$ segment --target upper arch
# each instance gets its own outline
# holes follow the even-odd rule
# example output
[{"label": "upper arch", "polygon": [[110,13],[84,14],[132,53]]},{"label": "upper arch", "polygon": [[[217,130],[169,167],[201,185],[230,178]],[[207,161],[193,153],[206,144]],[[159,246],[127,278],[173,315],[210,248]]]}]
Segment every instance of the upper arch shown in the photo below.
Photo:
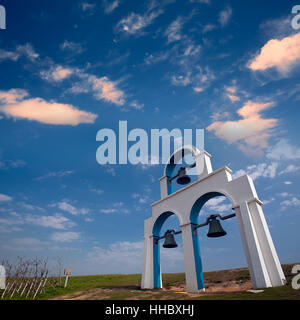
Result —
[{"label": "upper arch", "polygon": [[188,154],[191,153],[194,157],[200,153],[200,150],[194,146],[192,145],[188,145],[181,147],[174,152],[170,157],[168,161],[165,166],[164,171],[164,176],[172,177],[173,171],[176,165],[177,164],[173,162],[175,158],[179,159],[183,158],[183,156]]}]

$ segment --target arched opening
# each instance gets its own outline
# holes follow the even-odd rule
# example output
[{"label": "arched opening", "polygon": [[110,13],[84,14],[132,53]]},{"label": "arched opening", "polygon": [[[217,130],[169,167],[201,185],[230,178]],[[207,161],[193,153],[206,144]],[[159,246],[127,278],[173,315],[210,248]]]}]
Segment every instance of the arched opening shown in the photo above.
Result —
[{"label": "arched opening", "polygon": [[[199,290],[204,288],[203,274],[202,270],[210,271],[230,269],[238,268],[247,266],[247,264],[244,253],[238,225],[236,218],[233,218],[228,220],[219,222],[227,233],[226,236],[218,238],[208,238],[207,235],[209,228],[209,226],[198,228],[196,232],[193,230],[193,246],[195,259],[198,288]],[[210,192],[200,197],[194,204],[192,208],[190,217],[192,224],[196,225],[205,223],[206,219],[213,214],[218,214],[222,216],[226,216],[232,214],[232,203],[229,197],[219,192]],[[201,242],[201,248],[202,256],[205,256],[205,259],[201,259],[200,246]]]},{"label": "arched opening", "polygon": [[176,236],[176,242],[178,245],[178,248],[168,249],[161,247],[166,239],[162,239],[157,243],[155,240],[156,237],[160,237],[164,235],[165,231],[172,229],[179,231],[180,229],[180,224],[179,219],[175,213],[171,212],[163,212],[158,218],[155,223],[153,227],[153,268],[154,284],[154,288],[162,288],[162,273],[168,273],[179,272],[184,269],[183,251],[182,244],[182,236]]},{"label": "arched opening", "polygon": [[[174,177],[178,172],[181,167],[185,167],[187,171],[187,175],[191,178],[191,183],[197,180],[197,172],[196,168],[189,168],[195,161],[195,155],[200,151],[193,147],[186,146],[181,149],[177,150],[170,158],[165,168],[165,175],[169,178]],[[177,185],[176,179],[169,183],[168,184],[168,195],[173,193],[182,188],[182,185]],[[177,162],[181,159],[180,163]]]}]

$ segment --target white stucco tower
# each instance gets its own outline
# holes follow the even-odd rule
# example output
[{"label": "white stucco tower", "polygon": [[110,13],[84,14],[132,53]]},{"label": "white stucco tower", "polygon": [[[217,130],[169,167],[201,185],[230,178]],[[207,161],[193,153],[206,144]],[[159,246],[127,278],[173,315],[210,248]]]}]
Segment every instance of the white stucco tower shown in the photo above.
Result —
[{"label": "white stucco tower", "polygon": [[[235,212],[243,246],[251,277],[253,288],[263,288],[281,286],[286,282],[262,209],[262,203],[258,197],[251,177],[246,175],[233,180],[231,170],[226,166],[213,172],[209,154],[192,146],[184,146],[173,154],[165,167],[164,174],[160,179],[161,199],[152,204],[152,216],[144,221],[144,256],[142,280],[142,288],[152,289],[162,287],[160,260],[160,246],[155,243],[154,238],[161,236],[160,231],[165,220],[171,215],[175,214],[179,218],[182,234],[187,291],[193,293],[205,289],[203,277],[199,238],[193,227],[198,224],[198,215],[203,205],[210,199],[217,196],[225,196],[231,201],[232,207]],[[196,181],[174,193],[168,179],[173,176],[175,159],[182,155],[184,149],[185,155],[190,152],[195,160],[198,177]]]}]

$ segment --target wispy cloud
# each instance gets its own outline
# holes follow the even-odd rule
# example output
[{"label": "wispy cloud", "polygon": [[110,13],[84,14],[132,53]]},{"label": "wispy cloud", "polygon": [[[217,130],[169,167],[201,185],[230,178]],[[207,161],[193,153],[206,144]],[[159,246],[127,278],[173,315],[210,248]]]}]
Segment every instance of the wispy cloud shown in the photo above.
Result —
[{"label": "wispy cloud", "polygon": [[262,163],[254,165],[247,166],[246,170],[242,169],[239,170],[232,175],[234,179],[247,174],[248,175],[254,180],[255,180],[261,177],[268,178],[275,178],[277,174],[278,164],[279,163],[274,162],[270,164],[264,163]]},{"label": "wispy cloud", "polygon": [[230,87],[225,87],[225,94],[230,101],[234,103],[235,102],[239,101],[240,99],[236,93],[237,93],[237,88],[234,86]]},{"label": "wispy cloud", "polygon": [[299,207],[300,205],[300,200],[296,197],[292,197],[289,199],[285,200],[280,203],[281,206],[281,210],[285,210],[289,207],[296,206],[294,207]]},{"label": "wispy cloud", "polygon": [[81,2],[79,5],[79,6],[82,10],[82,11],[86,12],[93,13],[96,7],[96,4],[94,3],[85,2]]},{"label": "wispy cloud", "polygon": [[164,12],[161,8],[157,8],[157,6],[150,6],[146,11],[146,12],[142,14],[138,14],[133,12],[131,13],[125,18],[119,21],[116,27],[118,31],[122,32],[129,35],[138,35],[138,36],[143,34],[143,30],[153,23],[155,19],[159,16]]},{"label": "wispy cloud", "polygon": [[105,13],[109,14],[115,10],[119,5],[119,0],[103,0],[104,9]]},{"label": "wispy cloud", "polygon": [[266,157],[272,160],[278,160],[276,161],[283,160],[296,160],[300,159],[300,148],[291,144],[288,140],[284,139],[280,139],[274,146],[270,147],[267,151]]},{"label": "wispy cloud", "polygon": [[181,30],[184,23],[184,22],[183,18],[179,16],[169,25],[164,34],[167,38],[168,39],[167,43],[170,43],[181,40],[182,37]]},{"label": "wispy cloud", "polygon": [[219,13],[219,21],[222,27],[225,27],[229,22],[232,16],[232,8],[228,6],[229,7],[227,7]]},{"label": "wispy cloud", "polygon": [[67,212],[73,215],[84,215],[89,213],[89,209],[85,208],[77,208],[72,205],[69,203],[65,201],[62,201],[56,204],[59,209]]},{"label": "wispy cloud", "polygon": [[21,57],[25,57],[31,61],[33,62],[34,61],[39,57],[39,54],[37,54],[31,44],[28,43],[24,45],[17,45],[14,51],[9,51],[1,49],[0,50],[0,61],[5,60],[9,60],[16,61],[20,59]]},{"label": "wispy cloud", "polygon": [[95,76],[91,75],[92,76],[88,76],[88,80],[90,84],[91,83],[95,98],[99,100],[103,99],[109,102],[119,105],[123,105],[125,102],[125,95],[123,91],[119,89],[117,89],[116,85],[117,84],[112,81],[110,81],[107,77],[103,77],[99,78]]},{"label": "wispy cloud", "polygon": [[64,51],[70,52],[74,54],[79,54],[85,51],[85,50],[80,43],[73,42],[71,41],[66,40],[60,45],[60,49]]},{"label": "wispy cloud", "polygon": [[24,167],[26,164],[27,163],[23,160],[18,159],[16,160],[0,160],[0,169],[2,169],[6,170],[12,168],[17,168]]},{"label": "wispy cloud", "polygon": [[292,173],[296,172],[300,170],[300,166],[297,166],[292,164],[288,166],[278,174],[280,175],[285,174]]},{"label": "wispy cloud", "polygon": [[51,240],[58,242],[72,242],[72,241],[80,239],[80,233],[78,232],[56,232],[51,235]]},{"label": "wispy cloud", "polygon": [[41,75],[42,78],[48,81],[51,81],[60,82],[65,79],[69,77],[73,74],[73,70],[71,68],[67,68],[60,66],[56,66],[47,71],[41,71],[40,75]]},{"label": "wispy cloud", "polygon": [[59,178],[69,175],[73,174],[76,171],[70,170],[62,170],[58,171],[50,172],[42,176],[35,178],[35,180],[42,180],[50,178]]},{"label": "wispy cloud", "polygon": [[0,202],[3,202],[12,201],[12,197],[9,196],[4,194],[0,194]]},{"label": "wispy cloud", "polygon": [[60,214],[56,214],[52,216],[31,215],[27,215],[24,220],[28,223],[31,224],[48,228],[58,229],[62,230],[70,228],[75,226],[76,224],[67,218]]}]

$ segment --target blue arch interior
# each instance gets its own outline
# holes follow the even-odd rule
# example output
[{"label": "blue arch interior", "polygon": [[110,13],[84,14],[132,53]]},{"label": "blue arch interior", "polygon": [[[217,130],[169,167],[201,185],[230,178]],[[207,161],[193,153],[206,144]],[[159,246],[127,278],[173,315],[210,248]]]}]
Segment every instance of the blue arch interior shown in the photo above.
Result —
[{"label": "blue arch interior", "polygon": [[160,288],[161,286],[161,278],[160,257],[160,247],[159,245],[155,245],[155,237],[160,237],[161,235],[161,230],[162,226],[167,219],[172,215],[175,213],[169,212],[164,212],[166,213],[161,214],[156,221],[153,228],[153,272],[154,280],[154,288]]},{"label": "blue arch interior", "polygon": [[[174,162],[174,154],[170,159],[169,163],[167,164],[166,171],[166,175],[169,179],[170,178],[174,175],[174,170],[176,166],[176,164]],[[167,181],[167,189],[168,195],[172,194],[173,192],[173,186],[172,182],[170,185]],[[183,158],[187,152],[185,150],[189,151],[189,153],[193,153],[190,149],[184,148],[182,148],[182,153],[181,157]]]},{"label": "blue arch interior", "polygon": [[[192,231],[192,236],[195,264],[198,290],[204,289],[205,287],[203,273],[203,269],[201,256],[200,245],[197,235],[197,232],[193,232],[193,229]],[[198,219],[200,211],[204,204],[209,200],[217,196],[224,196],[223,194],[216,192],[210,192],[200,197],[195,203],[192,208],[190,218],[191,224],[192,222],[191,228],[193,228],[193,224],[198,224]]]}]

